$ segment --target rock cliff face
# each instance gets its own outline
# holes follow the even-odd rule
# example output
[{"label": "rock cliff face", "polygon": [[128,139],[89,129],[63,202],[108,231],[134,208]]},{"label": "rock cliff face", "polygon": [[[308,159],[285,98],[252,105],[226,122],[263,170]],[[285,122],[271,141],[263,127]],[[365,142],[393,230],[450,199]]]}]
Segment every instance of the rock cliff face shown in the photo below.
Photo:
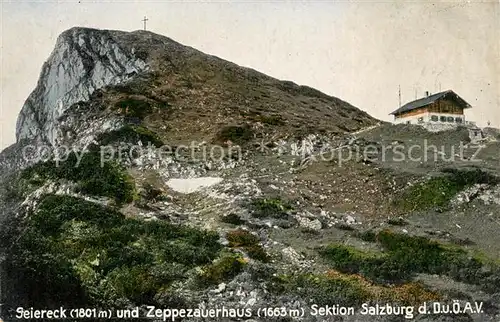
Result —
[{"label": "rock cliff face", "polygon": [[[0,154],[0,319],[12,321],[17,307],[51,308],[98,307],[101,315],[119,308],[143,307],[199,309],[198,316],[223,306],[233,310],[219,321],[233,321],[245,309],[255,321],[283,321],[304,311],[303,322],[338,321],[340,316],[316,316],[310,305],[353,307],[358,313],[340,317],[345,322],[405,320],[403,316],[375,316],[358,312],[362,303],[418,305],[425,301],[483,301],[484,313],[420,315],[417,321],[499,321],[500,272],[498,227],[500,208],[500,158],[498,142],[490,141],[471,170],[468,160],[442,161],[422,158],[429,154],[423,149],[416,149],[402,161],[400,152],[411,146],[446,146],[439,156],[469,140],[466,128],[435,134],[418,127],[383,124],[350,104],[309,87],[277,79],[190,48],[161,35],[143,31],[125,32],[76,28],[63,32],[43,69],[37,86],[22,108],[17,125],[17,142]],[[278,308],[264,311],[273,316],[256,317],[260,308]],[[213,321],[191,317],[182,321]],[[468,158],[476,150],[468,143]],[[67,155],[55,154],[62,149]]]},{"label": "rock cliff face", "polygon": [[146,62],[135,56],[134,49],[124,47],[117,41],[116,32],[91,29],[73,28],[61,34],[58,38],[54,50],[47,61],[43,66],[37,86],[26,101],[19,115],[16,130],[17,140],[39,138],[51,144],[55,144],[58,129],[57,120],[71,105],[80,101],[87,101],[93,92],[108,85],[115,85],[125,81],[148,68]]}]

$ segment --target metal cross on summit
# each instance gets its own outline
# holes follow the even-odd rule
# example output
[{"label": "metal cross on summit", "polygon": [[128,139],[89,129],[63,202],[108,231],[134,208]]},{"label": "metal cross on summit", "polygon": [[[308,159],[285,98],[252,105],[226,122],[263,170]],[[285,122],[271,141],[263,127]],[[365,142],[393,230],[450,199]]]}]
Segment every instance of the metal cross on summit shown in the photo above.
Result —
[{"label": "metal cross on summit", "polygon": [[148,19],[145,15],[143,20],[142,20],[144,24],[144,30],[146,30],[146,24],[149,19]]}]

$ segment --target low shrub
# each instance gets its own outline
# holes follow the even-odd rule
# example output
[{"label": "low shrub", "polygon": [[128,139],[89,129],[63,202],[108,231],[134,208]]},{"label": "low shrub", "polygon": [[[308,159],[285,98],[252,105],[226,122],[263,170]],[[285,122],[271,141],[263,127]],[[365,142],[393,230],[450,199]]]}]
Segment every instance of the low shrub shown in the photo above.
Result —
[{"label": "low shrub", "polygon": [[108,161],[101,163],[101,157],[99,153],[91,151],[83,154],[79,161],[75,153],[69,154],[68,159],[60,162],[50,161],[38,163],[24,170],[21,174],[21,179],[25,179],[34,184],[42,184],[46,179],[54,180],[63,179],[75,182],[82,193],[98,196],[106,196],[114,199],[119,203],[127,203],[133,201],[135,190],[135,185],[132,177],[128,175],[124,167],[113,161]]},{"label": "low shrub", "polygon": [[345,306],[357,306],[369,300],[371,295],[365,287],[355,281],[326,275],[301,274],[295,275],[282,275],[272,278],[269,283],[269,288],[272,293],[283,295],[295,294],[306,300],[308,300],[318,305],[329,305],[333,303]]},{"label": "low shrub", "polygon": [[149,143],[154,146],[159,148],[164,145],[162,141],[157,134],[150,130],[142,126],[134,125],[126,125],[119,129],[100,134],[97,138],[97,142],[101,145],[109,145],[119,143],[126,143],[137,144],[141,141],[145,146]]},{"label": "low shrub", "polygon": [[451,176],[455,182],[464,187],[469,186],[475,184],[485,184],[494,185],[500,183],[500,179],[496,176],[480,169],[479,168],[467,169],[464,170],[452,168],[446,168],[442,170],[442,172]]},{"label": "low shrub", "polygon": [[355,228],[351,225],[344,223],[337,223],[333,225],[335,226],[334,227],[340,230],[349,231],[355,231]]},{"label": "low shrub", "polygon": [[392,218],[387,221],[387,222],[389,225],[398,226],[404,226],[408,225],[408,222],[402,218]]},{"label": "low shrub", "polygon": [[19,173],[14,173],[12,174],[7,174],[3,181],[3,187],[0,187],[0,197],[3,201],[8,202],[22,201],[26,193],[29,192],[30,188],[26,181],[20,177]]},{"label": "low shrub", "polygon": [[234,213],[231,213],[227,215],[220,218],[222,222],[234,225],[241,225],[245,223],[245,220],[241,219],[242,218],[238,215]]},{"label": "low shrub", "polygon": [[156,187],[151,184],[147,183],[146,183],[143,188],[140,194],[142,198],[146,201],[157,202],[157,201],[161,201],[165,199],[165,195],[163,190]]},{"label": "low shrub", "polygon": [[402,283],[410,280],[414,275],[419,273],[443,275],[449,276],[458,280],[482,285],[481,277],[485,275],[481,273],[482,265],[480,261],[469,256],[464,250],[447,246],[423,237],[395,233],[388,230],[383,230],[376,235],[376,240],[383,249],[384,253],[376,254],[365,253],[343,245],[331,245],[321,250],[319,255],[328,260],[334,268],[346,273],[358,273],[374,281],[382,283]]},{"label": "low shrub", "polygon": [[230,248],[231,247],[238,247],[251,246],[258,245],[260,241],[258,237],[253,234],[252,233],[242,229],[238,229],[227,233],[226,237],[229,243]]},{"label": "low shrub", "polygon": [[220,258],[213,263],[204,267],[203,271],[198,277],[200,285],[207,286],[217,284],[235,277],[237,275],[241,272],[246,264],[244,260],[241,256],[234,254],[227,254]]},{"label": "low shrub", "polygon": [[434,207],[443,207],[463,188],[458,185],[449,177],[435,177],[423,183],[416,185],[405,192],[402,197],[395,202],[396,206],[404,211],[412,211],[425,210]]},{"label": "low shrub", "polygon": [[420,305],[425,302],[433,302],[441,300],[442,296],[436,292],[428,290],[422,283],[416,282],[410,282],[403,284],[385,288],[382,293],[382,297],[389,301],[394,302],[401,303],[405,305],[410,305],[415,306]]},{"label": "low shrub", "polygon": [[126,98],[116,103],[115,106],[116,108],[120,109],[121,113],[129,117],[137,117],[141,119],[148,115],[152,113],[153,109],[151,105],[148,101],[142,99],[132,98]]},{"label": "low shrub", "polygon": [[228,234],[226,236],[230,247],[240,248],[247,253],[249,257],[258,260],[265,262],[269,261],[270,258],[263,248],[260,244],[259,238],[250,232],[240,229],[226,233]]},{"label": "low shrub", "polygon": [[[300,232],[304,234],[306,234],[312,236],[317,236],[321,235],[320,231],[318,230],[307,227],[301,227]],[[290,227],[285,227],[281,226],[280,227],[284,228],[288,228]]]},{"label": "low shrub", "polygon": [[377,257],[372,254],[369,254],[358,250],[352,247],[347,246],[343,245],[337,245],[333,244],[326,247],[320,250],[319,252],[322,257],[327,258],[329,262],[334,263],[334,268],[339,270],[343,272],[354,272],[356,273],[360,271],[364,263]]},{"label": "low shrub", "polygon": [[254,200],[251,204],[252,216],[256,218],[266,218],[287,219],[289,215],[288,216],[288,212],[293,209],[293,207],[279,198],[265,198]]},{"label": "low shrub", "polygon": [[447,207],[451,199],[458,193],[466,188],[476,184],[496,184],[500,182],[498,178],[486,172],[479,169],[469,169],[465,170],[453,169],[443,169],[444,176],[440,176],[434,177],[426,181],[411,187],[404,191],[401,196],[397,199],[393,203],[396,208],[406,212],[427,210],[433,208],[438,208]]},{"label": "low shrub", "polygon": [[228,140],[234,144],[239,145],[243,145],[249,141],[253,139],[253,130],[247,124],[242,126],[227,126],[223,128],[217,133],[215,138],[215,142],[221,144],[225,144]]},{"label": "low shrub", "polygon": [[255,118],[255,120],[265,124],[277,126],[282,125],[286,124],[285,123],[281,115],[259,115],[259,116]]},{"label": "low shrub", "polygon": [[115,210],[74,197],[53,195],[47,195],[41,201],[36,211],[30,217],[18,238],[7,255],[8,266],[6,273],[24,296],[22,304],[46,307],[73,304],[107,307],[117,305],[155,303],[155,296],[163,292],[172,282],[186,279],[188,271],[196,266],[209,264],[217,257],[222,247],[218,242],[219,236],[214,232],[207,232],[159,221],[145,221],[129,218]]},{"label": "low shrub", "polygon": [[261,245],[254,245],[250,246],[246,246],[241,248],[247,253],[250,258],[263,262],[269,262],[271,258]]},{"label": "low shrub", "polygon": [[376,238],[377,234],[372,230],[367,230],[365,231],[356,233],[356,237],[357,237],[366,242],[376,242]]},{"label": "low shrub", "polygon": [[327,305],[334,303],[344,306],[357,306],[375,299],[382,302],[389,302],[407,305],[419,305],[424,302],[437,301],[442,298],[438,293],[428,290],[423,284],[412,282],[399,285],[391,285],[387,286],[374,283],[359,275],[342,273],[334,270],[330,270],[325,274],[310,274],[276,275],[267,278],[268,288],[271,293],[281,295],[297,295],[301,297],[305,300],[320,305]]}]

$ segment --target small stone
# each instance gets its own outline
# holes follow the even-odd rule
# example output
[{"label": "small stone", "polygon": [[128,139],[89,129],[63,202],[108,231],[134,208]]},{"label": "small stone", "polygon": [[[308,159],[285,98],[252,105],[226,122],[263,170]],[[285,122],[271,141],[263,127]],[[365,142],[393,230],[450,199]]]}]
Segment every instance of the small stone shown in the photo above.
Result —
[{"label": "small stone", "polygon": [[224,291],[226,287],[226,284],[225,283],[221,283],[217,286],[219,287],[215,290],[216,293],[220,293]]},{"label": "small stone", "polygon": [[245,305],[248,306],[252,306],[256,304],[257,300],[256,298],[252,298],[248,300]]},{"label": "small stone", "polygon": [[302,227],[308,229],[317,231],[322,229],[322,223],[317,219],[313,219],[300,216],[297,216],[296,218],[301,228]]}]

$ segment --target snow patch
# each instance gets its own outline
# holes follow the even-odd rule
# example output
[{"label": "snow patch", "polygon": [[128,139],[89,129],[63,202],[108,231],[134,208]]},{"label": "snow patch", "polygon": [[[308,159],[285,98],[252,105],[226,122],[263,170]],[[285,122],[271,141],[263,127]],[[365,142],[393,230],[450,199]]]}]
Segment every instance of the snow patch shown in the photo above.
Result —
[{"label": "snow patch", "polygon": [[176,179],[171,179],[166,182],[167,186],[177,192],[187,194],[191,193],[196,192],[205,188],[207,188],[222,182],[223,178],[217,177],[202,177],[198,178]]}]

